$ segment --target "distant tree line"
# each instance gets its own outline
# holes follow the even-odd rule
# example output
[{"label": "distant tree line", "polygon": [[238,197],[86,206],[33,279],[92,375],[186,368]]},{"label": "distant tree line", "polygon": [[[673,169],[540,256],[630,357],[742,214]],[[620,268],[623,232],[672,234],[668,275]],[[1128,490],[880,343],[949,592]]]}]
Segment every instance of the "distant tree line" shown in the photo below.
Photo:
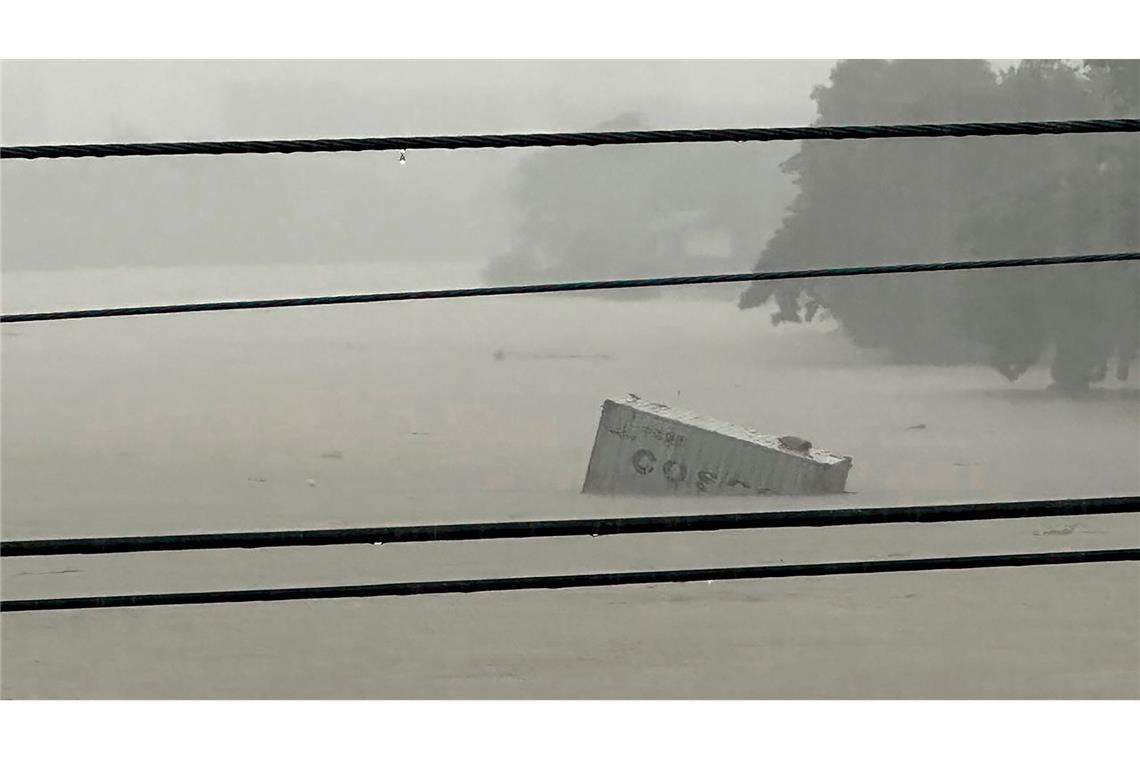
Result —
[{"label": "distant tree line", "polygon": [[[516,214],[510,250],[492,260],[484,275],[492,283],[662,275],[748,269],[762,270],[957,259],[1054,255],[1140,249],[1140,142],[1135,135],[1062,135],[982,138],[933,138],[860,141],[753,144],[626,146],[536,151],[521,162],[508,195]],[[1114,373],[1125,379],[1140,347],[1140,268],[1133,263],[754,284],[741,295],[739,308],[774,307],[773,323],[808,322],[830,315],[856,346],[881,350],[889,360],[908,363],[986,363],[1013,381],[1042,360],[1050,361],[1056,386],[1077,391]],[[1140,61],[1025,61],[1001,71],[982,60],[863,60],[838,62],[827,83],[813,91],[818,124],[1041,120],[1140,115]],[[641,114],[627,114],[596,126],[602,130],[653,128]],[[693,238],[708,230],[720,235],[720,252],[700,251]],[[653,297],[655,290],[602,292],[603,297]]]},{"label": "distant tree line", "polygon": [[[509,251],[491,261],[485,272],[486,280],[496,283],[647,276],[748,269],[754,261],[756,249],[776,228],[795,191],[791,180],[779,172],[779,164],[793,152],[789,145],[683,144],[544,149],[522,160],[508,193],[517,218]],[[653,128],[641,114],[629,113],[598,124],[596,130],[632,130]],[[658,295],[655,289],[604,292],[599,295],[614,298],[646,298]],[[715,294],[731,297],[730,291],[720,288]]]}]

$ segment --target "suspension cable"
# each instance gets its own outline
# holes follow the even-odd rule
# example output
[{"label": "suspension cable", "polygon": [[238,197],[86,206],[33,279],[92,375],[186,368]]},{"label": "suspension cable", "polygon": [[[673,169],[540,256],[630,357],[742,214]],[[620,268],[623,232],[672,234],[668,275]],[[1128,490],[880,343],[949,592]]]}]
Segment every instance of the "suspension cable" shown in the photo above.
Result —
[{"label": "suspension cable", "polygon": [[0,542],[0,557],[13,557],[287,547],[430,542],[694,532],[730,530],[871,525],[902,523],[928,523],[1140,513],[1140,495],[1136,496],[891,507],[867,507],[787,511],[596,518],[327,529],[79,538],[11,540]]},{"label": "suspension cable", "polygon": [[1140,548],[1124,549],[905,559],[784,565],[771,565],[651,571],[401,582],[365,585],[249,589],[216,591],[10,600],[0,601],[0,612],[16,612],[124,607],[214,604],[294,600],[428,595],[496,591],[600,587],[705,581],[720,581],[944,570],[953,570],[1140,561]]},{"label": "suspension cable", "polygon": [[586,291],[763,281],[968,270],[1135,261],[1140,260],[1140,251],[1076,255],[937,262],[736,273],[499,286],[339,295],[174,304],[149,306],[100,308],[61,311],[6,314],[0,316],[0,322],[37,322],[108,317],[149,315],[385,302]]},{"label": "suspension cable", "polygon": [[856,140],[931,137],[972,137],[1140,132],[1140,118],[1117,119],[828,126],[661,130],[391,137],[184,142],[121,143],[23,146],[0,146],[0,159],[24,159],[147,156],[297,153],[578,146],[684,143],[759,142],[806,140]]}]

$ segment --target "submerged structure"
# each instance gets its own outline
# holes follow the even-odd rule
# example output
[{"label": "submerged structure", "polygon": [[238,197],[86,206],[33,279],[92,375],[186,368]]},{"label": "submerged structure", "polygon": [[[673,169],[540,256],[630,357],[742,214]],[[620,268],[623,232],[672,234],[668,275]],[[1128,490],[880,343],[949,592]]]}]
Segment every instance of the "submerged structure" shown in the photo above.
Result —
[{"label": "submerged structure", "polygon": [[583,487],[583,494],[702,495],[810,494],[843,492],[852,459],[814,448],[810,442],[795,436],[765,435],[741,426],[703,417],[631,396],[623,400],[607,399],[604,403]]}]

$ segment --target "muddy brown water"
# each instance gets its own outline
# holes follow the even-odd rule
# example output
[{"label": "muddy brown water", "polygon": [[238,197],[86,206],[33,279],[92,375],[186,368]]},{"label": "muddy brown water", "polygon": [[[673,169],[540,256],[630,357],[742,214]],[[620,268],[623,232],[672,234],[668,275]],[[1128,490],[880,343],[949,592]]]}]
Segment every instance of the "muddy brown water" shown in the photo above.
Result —
[{"label": "muddy brown water", "polygon": [[[763,314],[738,312],[729,301],[608,302],[583,298],[521,297],[4,326],[1,526],[5,538],[268,529],[855,505],[889,505],[1140,494],[1140,382],[1112,382],[1079,400],[1051,395],[1044,370],[1012,384],[986,368],[890,366],[854,350],[828,328],[770,328]],[[830,698],[1140,697],[1140,569],[1132,563],[418,597],[4,614],[0,687],[5,698],[367,698],[375,697]],[[1139,546],[1140,520],[1134,515],[931,525],[794,529],[673,535],[4,559],[3,598],[105,594]],[[846,494],[831,497],[675,499],[587,497],[579,493],[603,398],[628,392],[776,434],[798,435],[855,460]],[[132,275],[153,289],[129,292],[109,273],[5,275],[5,309],[88,305],[236,294],[257,284],[256,271]],[[388,289],[354,271],[310,291]],[[281,280],[266,295],[299,291]]]}]

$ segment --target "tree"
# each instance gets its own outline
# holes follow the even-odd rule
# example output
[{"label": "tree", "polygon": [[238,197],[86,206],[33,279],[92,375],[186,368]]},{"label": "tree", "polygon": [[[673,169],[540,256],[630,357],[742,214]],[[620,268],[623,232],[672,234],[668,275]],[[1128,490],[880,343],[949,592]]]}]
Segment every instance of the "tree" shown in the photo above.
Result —
[{"label": "tree", "polygon": [[[965,141],[924,139],[856,142],[807,142],[783,168],[795,177],[800,191],[783,224],[762,254],[760,269],[773,269],[891,263],[948,258],[954,249],[955,220],[963,215],[981,175],[991,174],[989,158]],[[836,318],[852,341],[859,346],[888,349],[896,360],[945,362],[964,359],[967,347],[945,319],[953,297],[947,282],[928,277],[881,277],[839,281],[758,283],[743,294],[740,308],[754,308],[774,299],[778,307],[773,322],[799,322],[825,313]],[[817,124],[849,124],[956,121],[987,118],[996,81],[994,73],[981,61],[849,61],[836,65],[829,85],[818,87],[812,95],[818,106]]]},{"label": "tree", "polygon": [[[1051,374],[1056,386],[1065,391],[1080,391],[1106,378],[1109,360],[1115,360],[1117,378],[1126,379],[1140,347],[1140,271],[1132,264],[1109,264],[1034,271],[1008,272],[999,277],[974,276],[961,294],[960,325],[984,349],[987,361],[1013,381],[1044,355],[1052,351]],[[1001,248],[1002,255],[1033,256],[1083,252],[1135,250],[1140,242],[1140,189],[1134,140],[1119,135],[1059,141],[1053,160],[977,210],[963,223],[963,244],[974,253]],[[1014,103],[1046,98],[1073,98],[1072,112],[1089,116],[1109,116],[1134,101],[1136,77],[1129,80],[1118,70],[1112,76],[1096,65],[1078,67],[1051,62],[1028,62],[1003,80],[1002,88]]]},{"label": "tree", "polygon": [[[783,225],[765,248],[758,269],[1046,255],[1137,247],[1135,166],[1122,151],[1134,149],[1126,136],[1079,136],[893,140],[862,143],[807,143],[784,167],[796,177],[800,190]],[[1135,283],[1107,264],[1103,269],[1065,267],[1046,271],[972,272],[754,284],[743,294],[739,306],[745,309],[776,302],[775,324],[831,314],[856,345],[885,348],[895,360],[921,362],[985,362],[1014,380],[1052,349],[1056,384],[1073,389],[1103,377],[1106,357],[1114,350],[1125,368],[1135,357]],[[1110,114],[1110,82],[1133,82],[1118,71],[1112,77],[1060,61],[1029,61],[998,73],[979,61],[856,61],[837,64],[829,83],[814,92],[821,124],[1090,118]]]},{"label": "tree", "polygon": [[[524,282],[562,279],[652,276],[746,268],[753,250],[774,228],[794,188],[775,169],[788,152],[786,146],[716,144],[604,146],[592,149],[552,148],[535,153],[521,163],[509,195],[519,213],[510,250],[490,263],[484,277],[493,282]],[[643,115],[627,114],[598,125],[597,130],[636,130],[649,128]],[[653,297],[656,290],[612,291],[609,297]]]}]

